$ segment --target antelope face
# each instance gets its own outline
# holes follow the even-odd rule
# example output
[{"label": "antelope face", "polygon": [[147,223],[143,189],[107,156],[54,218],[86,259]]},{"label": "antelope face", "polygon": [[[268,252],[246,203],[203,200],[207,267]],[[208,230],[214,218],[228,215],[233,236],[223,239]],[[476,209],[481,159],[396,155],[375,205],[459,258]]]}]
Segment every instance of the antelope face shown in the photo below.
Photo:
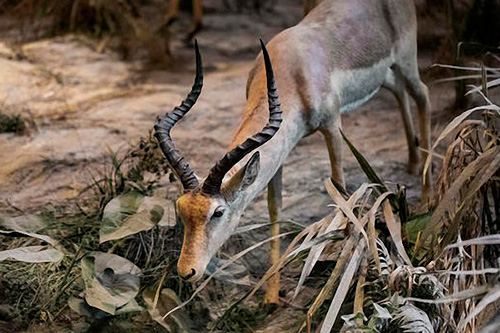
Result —
[{"label": "antelope face", "polygon": [[206,267],[212,257],[228,238],[237,226],[239,218],[239,214],[235,214],[226,200],[221,196],[209,196],[198,190],[198,192],[189,192],[180,197],[177,202],[177,211],[184,227],[184,239],[181,254],[178,263],[178,272],[181,277],[190,281],[196,281],[203,276]]},{"label": "antelope face", "polygon": [[178,272],[181,277],[190,281],[196,281],[201,278],[210,260],[231,235],[239,223],[243,207],[242,200],[247,189],[256,180],[259,170],[260,156],[257,151],[243,168],[239,171],[229,180],[223,184],[220,193],[208,194],[201,189],[190,191],[181,196],[177,201],[177,213],[184,226],[184,239],[178,265]]},{"label": "antelope face", "polygon": [[272,138],[278,130],[282,120],[282,116],[270,58],[261,40],[267,78],[269,110],[269,121],[262,131],[247,139],[240,145],[228,152],[214,166],[202,185],[186,160],[175,146],[170,135],[170,130],[195,104],[201,92],[203,82],[202,63],[197,43],[195,41],[196,61],[196,75],[194,84],[191,91],[181,105],[157,120],[155,127],[155,136],[172,170],[176,173],[184,188],[185,193],[177,200],[177,213],[184,226],[184,240],[178,264],[178,272],[180,276],[191,281],[200,280],[211,258],[235,230],[245,205],[244,200],[248,187],[254,183],[258,175],[260,158],[258,151],[249,159],[245,166],[239,169],[229,180],[225,180],[225,175],[234,167],[248,154]]}]

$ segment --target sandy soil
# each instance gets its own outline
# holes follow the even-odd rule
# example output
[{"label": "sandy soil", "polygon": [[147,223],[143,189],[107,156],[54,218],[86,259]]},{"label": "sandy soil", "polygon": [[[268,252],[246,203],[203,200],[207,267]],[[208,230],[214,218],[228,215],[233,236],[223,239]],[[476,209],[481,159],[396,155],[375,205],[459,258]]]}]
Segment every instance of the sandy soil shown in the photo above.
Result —
[{"label": "sandy soil", "polygon": [[[88,179],[88,171],[96,163],[102,160],[108,149],[117,150],[145,135],[154,123],[156,115],[171,110],[187,94],[193,78],[192,50],[181,47],[179,41],[174,41],[173,50],[179,64],[174,71],[146,70],[141,62],[122,62],[117,54],[95,52],[84,37],[67,36],[25,44],[20,47],[21,57],[5,43],[0,44],[0,98],[3,112],[22,115],[36,123],[28,135],[0,134],[0,202],[7,200],[16,206],[28,211],[45,204],[60,202],[76,195]],[[283,29],[296,23],[301,17],[300,2],[296,0],[285,4],[279,2],[275,13],[228,15],[223,16],[217,12],[207,15],[205,21],[207,28],[198,37],[205,61],[206,76],[203,94],[195,108],[174,131],[175,142],[189,158],[194,169],[203,175],[224,151],[239,120],[243,108],[246,78],[258,49],[257,36],[269,39]],[[406,173],[406,145],[402,124],[396,102],[390,93],[382,91],[374,99],[357,110],[344,115],[343,126],[346,133],[387,182],[406,184],[411,199],[417,198],[420,191],[417,178]],[[323,189],[322,180],[329,175],[328,160],[322,137],[315,133],[301,142],[287,160],[284,171],[284,198],[285,216],[299,220],[312,220],[323,213],[328,200]],[[348,187],[355,188],[365,180],[347,149],[345,168]],[[451,99],[449,90],[436,86],[430,90],[435,112]],[[248,216],[265,215],[263,195],[250,208]],[[432,62],[433,53],[426,52],[420,61],[423,69]]]},{"label": "sandy soil", "polygon": [[[89,171],[99,166],[109,150],[122,149],[148,133],[159,114],[169,111],[181,101],[190,88],[194,74],[193,50],[181,47],[179,41],[174,41],[173,52],[179,63],[174,71],[146,70],[141,62],[124,62],[113,52],[97,53],[83,37],[67,36],[21,45],[22,58],[5,43],[0,43],[0,103],[3,112],[23,115],[35,123],[27,135],[0,134],[0,213],[12,213],[11,204],[27,212],[39,210],[41,206],[59,205],[76,196],[89,180]],[[299,21],[302,14],[299,0],[279,1],[274,13],[223,15],[215,10],[205,17],[205,29],[198,37],[206,68],[204,91],[196,106],[173,131],[175,142],[189,159],[193,168],[202,176],[223,153],[240,119],[245,101],[246,78],[259,49],[258,36],[268,40],[275,34]],[[411,202],[417,203],[420,195],[419,177],[406,173],[407,151],[403,127],[396,101],[388,91],[382,91],[369,103],[343,116],[343,130],[367,158],[382,178],[391,184],[405,184]],[[330,200],[323,187],[323,180],[330,175],[327,153],[321,134],[314,134],[300,142],[290,155],[284,167],[284,218],[306,223],[316,220],[329,211]],[[345,171],[348,188],[354,189],[367,180],[345,146]],[[251,205],[242,219],[242,223],[267,221],[266,197],[263,192]],[[450,102],[453,94],[450,87],[431,86],[430,92],[435,116]],[[420,65],[423,70],[433,62],[433,49],[421,51]],[[434,133],[442,125],[434,123]]]}]

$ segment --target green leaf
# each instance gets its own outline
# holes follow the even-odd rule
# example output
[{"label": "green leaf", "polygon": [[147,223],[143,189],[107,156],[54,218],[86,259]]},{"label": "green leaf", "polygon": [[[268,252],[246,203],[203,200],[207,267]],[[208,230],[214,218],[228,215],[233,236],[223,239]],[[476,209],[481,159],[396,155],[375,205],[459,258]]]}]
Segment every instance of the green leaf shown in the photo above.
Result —
[{"label": "green leaf", "polygon": [[[379,185],[379,186],[375,188],[379,194],[382,194],[389,191],[389,190],[376,173],[366,159],[355,147],[345,135],[342,131],[340,131],[343,138],[346,143],[356,159],[358,163],[369,180],[373,183]],[[396,212],[399,211],[397,202],[396,201],[394,195],[390,195],[388,198],[393,208]]]},{"label": "green leaf", "polygon": [[135,192],[130,192],[119,196],[110,201],[105,207],[100,230],[100,243],[112,240],[121,239],[134,234],[152,229],[156,226],[165,227],[174,227],[176,222],[175,215],[175,210],[173,201],[156,197],[147,197]]},{"label": "green leaf", "polygon": [[113,254],[97,252],[89,252],[82,260],[81,266],[82,270],[82,275],[85,285],[85,300],[91,306],[99,309],[113,315],[117,313],[117,309],[132,301],[139,291],[140,281],[139,275],[141,272],[139,268],[126,259]]},{"label": "green leaf", "polygon": [[381,193],[387,192],[389,191],[385,185],[376,173],[363,155],[359,152],[341,130],[341,134],[344,140],[347,144],[349,148],[358,162],[360,166],[370,181],[373,183],[380,185],[381,189]]},{"label": "green leaf", "polygon": [[418,215],[413,217],[403,225],[404,232],[406,240],[411,243],[415,244],[417,240],[419,233],[422,233],[428,225],[430,220],[430,213]]}]

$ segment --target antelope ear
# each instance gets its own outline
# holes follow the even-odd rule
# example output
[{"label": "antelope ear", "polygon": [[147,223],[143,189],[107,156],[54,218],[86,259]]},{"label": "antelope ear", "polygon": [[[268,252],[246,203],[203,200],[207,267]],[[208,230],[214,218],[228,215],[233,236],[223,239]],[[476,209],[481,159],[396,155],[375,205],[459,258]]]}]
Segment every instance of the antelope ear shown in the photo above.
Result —
[{"label": "antelope ear", "polygon": [[258,175],[260,167],[260,154],[257,150],[252,156],[246,164],[245,167],[241,168],[234,176],[223,185],[223,193],[226,198],[232,200],[236,198],[239,193],[245,190],[254,183]]}]

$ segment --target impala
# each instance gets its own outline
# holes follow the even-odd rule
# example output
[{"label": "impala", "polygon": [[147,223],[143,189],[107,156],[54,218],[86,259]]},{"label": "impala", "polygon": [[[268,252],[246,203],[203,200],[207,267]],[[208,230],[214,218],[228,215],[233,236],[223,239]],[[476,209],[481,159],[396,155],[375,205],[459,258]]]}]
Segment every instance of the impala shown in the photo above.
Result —
[{"label": "impala", "polygon": [[[200,180],[174,145],[170,136],[171,127],[191,109],[201,92],[202,84],[201,58],[196,45],[196,62],[197,66],[195,82],[187,99],[170,113],[158,119],[155,130],[162,150],[184,187],[185,192],[176,202],[178,214],[184,226],[184,240],[178,264],[179,276],[192,281],[200,279],[209,261],[237,227],[242,213],[252,200],[267,186],[272,237],[279,235],[278,219],[280,214],[282,165],[288,154],[302,138],[316,131],[323,133],[329,155],[332,180],[344,186],[342,159],[341,113],[354,109],[370,99],[382,87],[388,88],[399,102],[409,149],[409,170],[416,172],[419,158],[410,110],[408,93],[417,103],[419,125],[424,158],[430,147],[430,108],[427,88],[420,80],[417,63],[416,24],[415,8],[412,0],[324,0],[297,25],[280,33],[268,43],[268,51],[262,43],[262,51],[249,75],[247,87],[247,101],[243,118],[226,154],[210,171],[206,180]],[[276,274],[269,283],[266,293],[266,302],[278,304],[279,278]],[[271,244],[271,264],[279,259],[279,241],[277,237]],[[426,173],[423,188],[423,198],[429,194],[431,175]],[[249,152],[254,152],[249,159],[243,159]],[[276,86],[280,88],[280,107]]]}]

